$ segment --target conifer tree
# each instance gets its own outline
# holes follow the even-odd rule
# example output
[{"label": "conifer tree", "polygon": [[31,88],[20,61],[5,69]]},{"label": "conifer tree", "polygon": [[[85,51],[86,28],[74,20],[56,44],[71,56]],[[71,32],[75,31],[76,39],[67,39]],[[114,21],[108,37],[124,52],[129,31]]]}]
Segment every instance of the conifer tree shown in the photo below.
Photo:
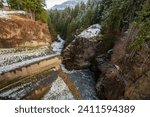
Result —
[{"label": "conifer tree", "polygon": [[3,1],[1,0],[0,3],[0,8],[4,7],[3,6]]},{"label": "conifer tree", "polygon": [[136,25],[136,29],[137,27],[139,31],[137,35],[135,40],[131,46],[136,49],[140,49],[143,45],[145,42],[150,41],[150,28],[149,30],[150,24],[150,0],[146,0],[144,3],[142,10],[137,14],[139,14],[135,25]]},{"label": "conifer tree", "polygon": [[[45,13],[46,13],[45,8],[44,10],[45,4],[45,0],[8,0],[8,4],[10,5],[12,9],[20,10],[24,10],[31,14],[31,19],[36,19],[34,18],[41,19],[45,22],[47,21],[45,20],[47,17]],[[42,19],[43,16],[45,19]]]}]

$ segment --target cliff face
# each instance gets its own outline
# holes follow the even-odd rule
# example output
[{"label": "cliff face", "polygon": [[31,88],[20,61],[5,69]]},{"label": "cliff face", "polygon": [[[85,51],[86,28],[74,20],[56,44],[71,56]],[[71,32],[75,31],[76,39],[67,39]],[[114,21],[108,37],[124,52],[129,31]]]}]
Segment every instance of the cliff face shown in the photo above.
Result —
[{"label": "cliff face", "polygon": [[27,46],[32,47],[37,46],[50,45],[51,41],[51,39],[49,31],[47,25],[37,21],[35,21],[28,19],[22,18],[18,16],[9,16],[9,18],[0,18],[0,47],[2,48],[19,47],[25,47]]}]

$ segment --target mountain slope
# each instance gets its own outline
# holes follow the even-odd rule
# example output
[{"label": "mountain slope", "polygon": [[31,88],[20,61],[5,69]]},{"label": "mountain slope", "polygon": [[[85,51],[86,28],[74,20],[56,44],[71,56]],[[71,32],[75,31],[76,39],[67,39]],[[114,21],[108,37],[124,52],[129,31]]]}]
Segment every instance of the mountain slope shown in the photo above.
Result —
[{"label": "mountain slope", "polygon": [[52,9],[64,10],[64,9],[68,7],[72,8],[77,4],[81,2],[87,3],[86,2],[89,0],[69,0],[61,4],[53,6]]}]

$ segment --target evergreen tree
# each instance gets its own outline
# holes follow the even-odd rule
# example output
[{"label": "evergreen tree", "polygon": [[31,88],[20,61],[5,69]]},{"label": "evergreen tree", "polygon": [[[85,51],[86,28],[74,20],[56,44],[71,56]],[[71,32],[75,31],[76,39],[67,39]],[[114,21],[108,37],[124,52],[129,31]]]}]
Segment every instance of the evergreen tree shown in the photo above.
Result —
[{"label": "evergreen tree", "polygon": [[[99,7],[97,3],[101,0],[95,0],[94,2],[91,0],[87,6],[84,2],[80,2],[82,3],[76,5],[75,7],[71,9],[72,8],[66,8],[66,9],[62,11],[55,10],[51,10],[49,11],[49,15],[50,21],[49,19],[49,24],[52,24],[56,31],[58,33],[64,38],[66,39],[67,43],[71,42],[74,38],[74,36],[80,34],[78,33],[84,30],[84,29],[88,27],[92,24],[98,23],[99,18],[96,17],[99,17],[99,13],[98,13],[100,9],[97,7]],[[49,25],[50,28],[51,25]]]},{"label": "evergreen tree", "polygon": [[4,7],[3,6],[3,2],[4,1],[0,0],[0,8]]},{"label": "evergreen tree", "polygon": [[23,2],[24,4],[23,0],[7,0],[8,4],[10,5],[12,9],[21,10],[25,9],[24,8]]},{"label": "evergreen tree", "polygon": [[139,11],[142,9],[142,6],[144,2],[144,0],[131,0],[133,1],[129,0],[103,0],[102,3],[102,10],[103,8],[102,15],[102,19],[104,31],[106,33],[112,32],[117,33],[123,32],[129,28],[129,24],[133,22],[137,17],[138,16],[137,13]]},{"label": "evergreen tree", "polygon": [[31,19],[33,19],[37,18],[37,20],[41,20],[45,22],[47,22],[46,20],[47,16],[46,16],[47,14],[45,8],[44,10],[45,4],[45,0],[8,0],[8,4],[10,5],[12,9],[20,10],[24,10],[31,14]]},{"label": "evergreen tree", "polygon": [[136,22],[135,23],[136,29],[137,27],[139,31],[135,40],[133,44],[132,43],[132,47],[136,49],[140,49],[143,45],[145,42],[150,41],[150,28],[149,30],[150,24],[150,0],[146,0],[144,3],[142,10],[140,11]]},{"label": "evergreen tree", "polygon": [[101,13],[100,12],[101,8],[100,10],[100,4],[97,4],[95,9],[93,13],[93,16],[92,23],[100,23],[101,17]]}]

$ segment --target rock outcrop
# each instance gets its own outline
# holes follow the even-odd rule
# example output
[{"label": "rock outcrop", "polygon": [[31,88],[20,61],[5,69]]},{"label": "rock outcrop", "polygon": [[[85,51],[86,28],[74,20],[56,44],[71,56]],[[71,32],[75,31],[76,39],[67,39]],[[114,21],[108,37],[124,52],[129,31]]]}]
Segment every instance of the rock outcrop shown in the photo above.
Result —
[{"label": "rock outcrop", "polygon": [[24,47],[33,47],[37,46],[50,45],[51,41],[51,39],[49,31],[47,25],[43,23],[36,21],[35,21],[28,19],[22,18],[18,16],[12,15],[12,16],[0,18],[0,46],[1,48]]},{"label": "rock outcrop", "polygon": [[79,35],[74,40],[72,43],[67,46],[63,52],[62,57],[63,55],[63,63],[67,69],[84,69],[90,67],[91,63],[92,60],[94,59],[97,45],[99,45],[99,43],[101,43],[100,37],[99,33],[101,28],[100,25],[96,24],[97,25],[94,25],[85,30]]},{"label": "rock outcrop", "polygon": [[97,82],[96,87],[97,93],[100,99],[121,99],[124,94],[125,87],[124,82],[120,75],[120,72],[117,66],[113,64],[105,63],[100,65],[99,64],[99,69],[101,72],[100,76]]}]

